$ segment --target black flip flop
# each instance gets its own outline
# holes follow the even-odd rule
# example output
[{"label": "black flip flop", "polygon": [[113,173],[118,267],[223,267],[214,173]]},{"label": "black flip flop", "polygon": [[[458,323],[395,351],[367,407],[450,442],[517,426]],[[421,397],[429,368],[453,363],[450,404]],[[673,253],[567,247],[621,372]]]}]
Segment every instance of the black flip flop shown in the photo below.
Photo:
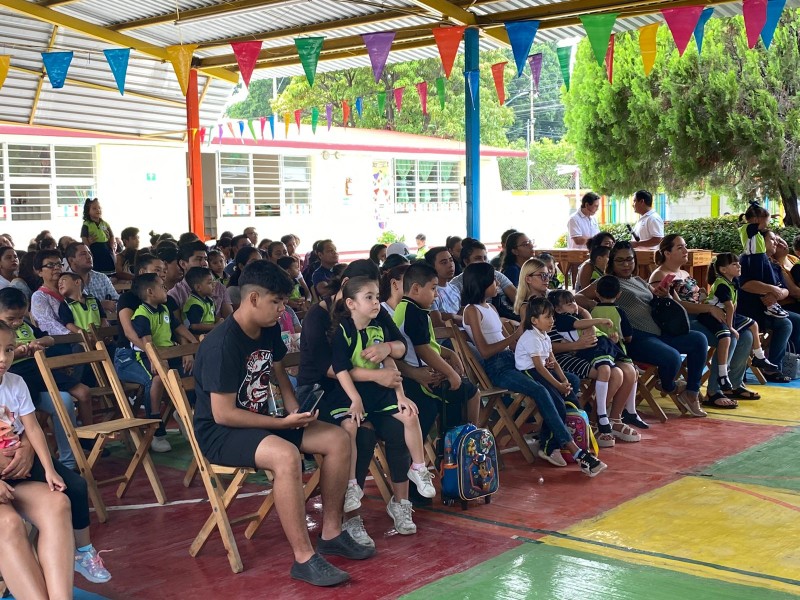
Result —
[{"label": "black flip flop", "polygon": [[[707,397],[707,399],[702,402],[703,406],[712,408],[721,409],[736,409],[738,406],[738,402],[729,398],[722,393],[718,392],[711,396]],[[720,400],[733,401],[733,404],[728,404],[722,405],[716,403]]]},{"label": "black flip flop", "polygon": [[731,393],[727,394],[728,397],[734,399],[747,400],[751,401],[760,400],[761,398],[760,394],[757,393],[742,386],[732,391]]},{"label": "black flip flop", "polygon": [[774,372],[772,373],[768,373],[764,374],[765,379],[770,382],[775,383],[790,383],[792,379],[785,375],[781,372]]}]

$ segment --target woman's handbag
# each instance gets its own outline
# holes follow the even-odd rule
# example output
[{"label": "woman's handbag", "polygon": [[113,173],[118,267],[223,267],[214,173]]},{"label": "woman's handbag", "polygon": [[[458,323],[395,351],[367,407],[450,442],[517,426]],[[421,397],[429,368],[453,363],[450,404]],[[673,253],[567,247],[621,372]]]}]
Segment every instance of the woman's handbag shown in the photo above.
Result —
[{"label": "woman's handbag", "polygon": [[688,315],[683,306],[672,298],[668,297],[655,297],[650,301],[652,318],[659,327],[663,335],[670,336],[678,336],[686,334],[690,331],[690,327]]}]

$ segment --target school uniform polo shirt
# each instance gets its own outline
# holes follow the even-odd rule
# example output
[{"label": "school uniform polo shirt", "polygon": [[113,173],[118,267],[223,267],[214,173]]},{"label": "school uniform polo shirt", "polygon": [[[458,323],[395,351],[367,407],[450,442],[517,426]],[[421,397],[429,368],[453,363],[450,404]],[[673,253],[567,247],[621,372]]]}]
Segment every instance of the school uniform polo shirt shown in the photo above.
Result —
[{"label": "school uniform polo shirt", "polygon": [[184,304],[182,310],[184,317],[191,325],[202,324],[215,324],[215,317],[216,308],[214,299],[202,297],[193,292]]},{"label": "school uniform polo shirt", "polygon": [[[157,347],[168,347],[174,345],[172,334],[177,325],[171,317],[170,312],[165,304],[155,307],[143,302],[134,312],[132,318],[132,325],[135,332],[140,339],[146,336],[151,336],[153,345]],[[133,349],[139,351],[144,351],[144,348],[137,348],[132,344]]]},{"label": "school uniform polo shirt", "polygon": [[639,240],[647,240],[655,238],[664,238],[664,224],[660,215],[653,209],[640,216],[633,230]]},{"label": "school uniform polo shirt", "polygon": [[404,297],[396,308],[393,318],[398,327],[406,340],[407,352],[404,360],[411,365],[417,367],[426,365],[416,353],[415,346],[429,345],[434,351],[441,355],[441,345],[436,341],[433,325],[429,315],[429,310],[423,308],[410,298]]},{"label": "school uniform polo shirt", "polygon": [[94,296],[86,296],[84,301],[66,298],[59,306],[59,319],[64,325],[73,324],[80,329],[84,331],[89,331],[91,325],[99,327],[106,314],[99,301]]}]

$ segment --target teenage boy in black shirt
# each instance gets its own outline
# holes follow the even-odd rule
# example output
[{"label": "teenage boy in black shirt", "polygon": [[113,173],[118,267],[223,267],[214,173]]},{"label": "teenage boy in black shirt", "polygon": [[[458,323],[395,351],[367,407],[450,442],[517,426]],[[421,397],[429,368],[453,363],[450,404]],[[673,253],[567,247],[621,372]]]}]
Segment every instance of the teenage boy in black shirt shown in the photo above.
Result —
[{"label": "teenage boy in black shirt", "polygon": [[[349,473],[350,443],[347,434],[340,428],[317,421],[317,413],[299,413],[297,401],[281,360],[286,354],[278,322],[293,284],[287,273],[272,263],[261,259],[249,264],[240,276],[241,304],[234,314],[208,334],[198,349],[194,371],[196,382],[195,430],[200,447],[211,463],[267,469],[274,473],[273,493],[279,519],[294,553],[295,562],[291,570],[291,577],[316,585],[327,586],[345,582],[349,576],[326,561],[320,554],[338,555],[353,559],[364,559],[374,555],[375,549],[357,544],[346,531],[341,530],[343,502]],[[301,475],[301,456],[299,451],[323,455],[321,486],[323,502],[323,526],[316,554],[309,540]],[[273,373],[280,389],[287,413],[285,417],[269,416],[269,382]]]}]

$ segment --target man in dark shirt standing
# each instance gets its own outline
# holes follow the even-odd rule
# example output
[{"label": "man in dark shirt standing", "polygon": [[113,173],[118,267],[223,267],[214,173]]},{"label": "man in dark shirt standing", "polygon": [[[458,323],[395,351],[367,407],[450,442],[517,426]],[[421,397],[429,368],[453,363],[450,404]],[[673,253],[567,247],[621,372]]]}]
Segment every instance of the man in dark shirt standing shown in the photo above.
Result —
[{"label": "man in dark shirt standing", "polygon": [[[286,353],[278,322],[293,284],[285,272],[271,262],[260,260],[247,265],[240,279],[242,302],[234,314],[208,334],[198,350],[194,371],[196,380],[196,403],[194,424],[199,445],[211,463],[267,469],[274,473],[273,493],[278,515],[295,557],[291,572],[292,577],[317,585],[327,586],[345,582],[349,576],[326,561],[320,554],[337,555],[352,559],[366,559],[375,553],[374,548],[359,545],[341,528],[343,504],[349,469],[350,443],[347,434],[338,427],[317,421],[317,413],[299,413],[297,401],[281,361]],[[299,451],[323,455],[321,486],[323,502],[323,524],[316,554],[308,536],[302,483],[301,456]],[[282,417],[277,414],[269,384],[272,374],[280,387],[287,415]]]}]

